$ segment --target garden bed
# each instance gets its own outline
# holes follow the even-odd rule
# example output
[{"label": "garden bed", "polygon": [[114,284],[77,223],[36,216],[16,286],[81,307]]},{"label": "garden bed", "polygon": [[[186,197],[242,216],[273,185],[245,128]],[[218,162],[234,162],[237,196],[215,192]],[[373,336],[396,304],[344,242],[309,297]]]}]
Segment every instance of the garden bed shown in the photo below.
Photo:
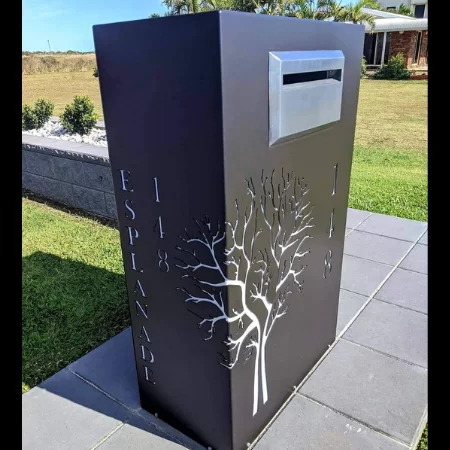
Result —
[{"label": "garden bed", "polygon": [[56,117],[53,117],[45,123],[44,126],[38,129],[22,130],[23,135],[39,136],[53,139],[57,139],[71,142],[82,143],[104,147],[107,147],[107,140],[105,128],[103,123],[97,122],[97,125],[88,134],[82,135],[75,133],[69,133],[61,124],[60,120]]}]

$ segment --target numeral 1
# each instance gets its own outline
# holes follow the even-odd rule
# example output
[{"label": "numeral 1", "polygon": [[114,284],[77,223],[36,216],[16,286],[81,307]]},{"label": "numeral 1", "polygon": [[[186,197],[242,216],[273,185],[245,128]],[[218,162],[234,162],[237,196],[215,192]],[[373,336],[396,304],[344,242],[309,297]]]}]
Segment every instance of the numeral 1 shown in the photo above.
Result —
[{"label": "numeral 1", "polygon": [[333,190],[332,195],[335,195],[337,191],[337,181],[338,169],[338,165],[337,163],[334,167],[334,175]]},{"label": "numeral 1", "polygon": [[325,279],[331,273],[332,269],[331,259],[332,257],[332,251],[330,250],[329,249],[325,257],[325,264],[323,276]]},{"label": "numeral 1", "polygon": [[153,180],[154,180],[155,192],[156,202],[160,202],[159,198],[159,194],[158,187],[157,177],[154,177]]},{"label": "numeral 1", "polygon": [[334,219],[334,207],[333,209],[330,216],[330,223],[329,234],[329,238],[331,238],[333,233],[334,233],[335,228]]}]

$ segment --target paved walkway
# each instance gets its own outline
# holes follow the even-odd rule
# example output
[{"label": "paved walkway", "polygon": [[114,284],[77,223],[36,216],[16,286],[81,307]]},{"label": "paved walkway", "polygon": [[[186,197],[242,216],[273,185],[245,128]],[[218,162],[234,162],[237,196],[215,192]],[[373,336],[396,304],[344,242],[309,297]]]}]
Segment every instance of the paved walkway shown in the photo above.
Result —
[{"label": "paved walkway", "polygon": [[[419,222],[350,209],[348,214],[336,342],[293,394],[291,400],[256,444],[254,450],[402,450],[414,448],[421,434],[427,415],[427,224]],[[202,447],[140,408],[132,349],[131,333],[128,329],[23,395],[23,435],[22,448],[26,450],[80,450],[89,449],[110,450],[182,450],[182,446],[197,450]]]}]

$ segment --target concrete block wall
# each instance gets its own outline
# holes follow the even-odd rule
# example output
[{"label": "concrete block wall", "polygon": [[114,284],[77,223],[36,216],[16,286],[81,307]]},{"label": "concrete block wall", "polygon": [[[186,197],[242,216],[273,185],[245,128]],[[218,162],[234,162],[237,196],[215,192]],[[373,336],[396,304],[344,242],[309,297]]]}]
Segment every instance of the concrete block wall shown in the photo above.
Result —
[{"label": "concrete block wall", "polygon": [[116,220],[117,216],[112,180],[107,148],[40,137],[22,135],[22,187],[46,198],[57,201],[70,207],[78,208],[92,214]]}]

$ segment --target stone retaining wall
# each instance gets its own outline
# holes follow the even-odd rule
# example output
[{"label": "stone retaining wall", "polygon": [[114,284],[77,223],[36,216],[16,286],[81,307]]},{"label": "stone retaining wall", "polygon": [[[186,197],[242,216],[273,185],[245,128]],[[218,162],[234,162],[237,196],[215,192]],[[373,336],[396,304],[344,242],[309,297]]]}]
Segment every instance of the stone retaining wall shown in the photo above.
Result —
[{"label": "stone retaining wall", "polygon": [[111,219],[117,219],[116,207],[107,148],[41,137],[22,135],[22,187],[46,198],[57,201],[68,206],[84,210],[92,214]]}]

